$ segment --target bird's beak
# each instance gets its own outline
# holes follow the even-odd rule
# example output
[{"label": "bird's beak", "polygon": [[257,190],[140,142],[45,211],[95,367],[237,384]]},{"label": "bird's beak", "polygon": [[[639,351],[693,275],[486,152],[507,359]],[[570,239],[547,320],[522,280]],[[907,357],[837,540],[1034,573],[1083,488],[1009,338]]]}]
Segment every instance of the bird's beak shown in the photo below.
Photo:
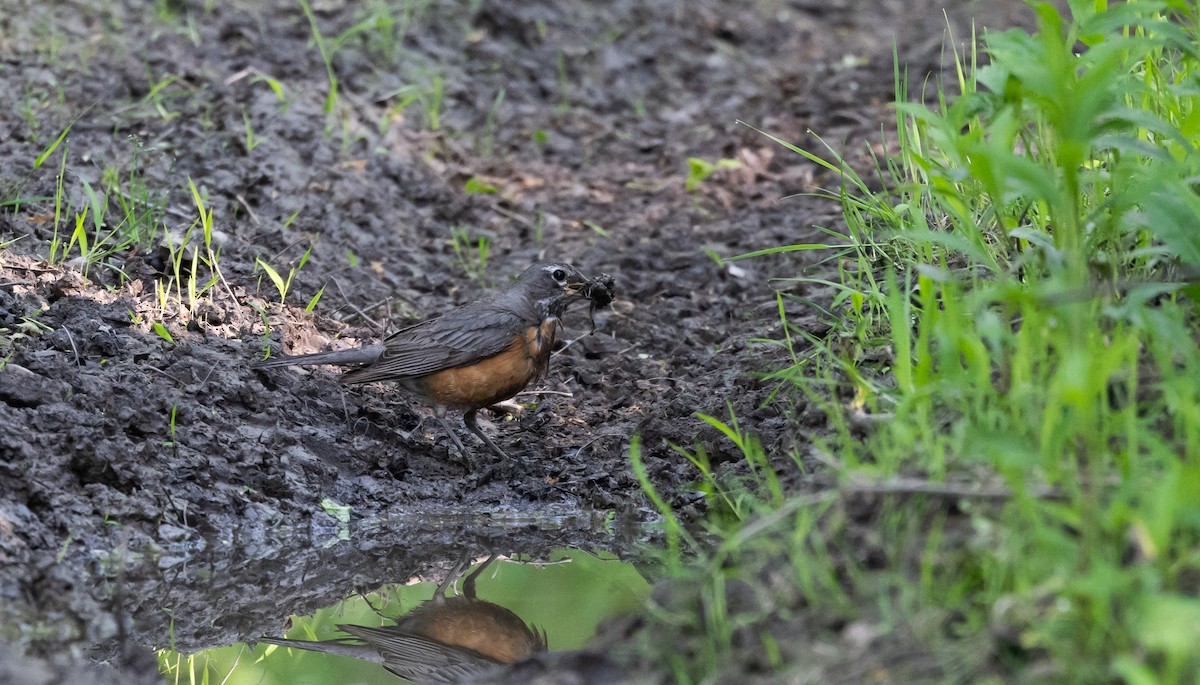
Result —
[{"label": "bird's beak", "polygon": [[563,286],[564,290],[571,296],[583,299],[588,298],[589,287],[592,282],[580,273],[576,272],[570,276]]}]

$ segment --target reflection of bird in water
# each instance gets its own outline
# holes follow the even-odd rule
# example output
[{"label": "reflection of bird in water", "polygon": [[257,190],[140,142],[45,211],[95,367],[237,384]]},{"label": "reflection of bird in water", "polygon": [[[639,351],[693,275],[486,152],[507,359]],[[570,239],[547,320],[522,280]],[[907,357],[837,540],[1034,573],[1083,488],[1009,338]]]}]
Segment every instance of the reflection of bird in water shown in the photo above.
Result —
[{"label": "reflection of bird in water", "polygon": [[475,594],[475,580],[497,556],[493,554],[464,579],[462,595],[446,598],[445,591],[460,575],[467,560],[463,559],[437,588],[433,598],[398,620],[395,626],[376,627],[342,624],[336,627],[354,637],[317,641],[310,641],[263,637],[260,642],[351,657],[382,664],[391,673],[418,683],[452,683],[477,679],[482,675],[547,649],[545,632],[527,624],[513,612],[493,603],[478,599]]}]

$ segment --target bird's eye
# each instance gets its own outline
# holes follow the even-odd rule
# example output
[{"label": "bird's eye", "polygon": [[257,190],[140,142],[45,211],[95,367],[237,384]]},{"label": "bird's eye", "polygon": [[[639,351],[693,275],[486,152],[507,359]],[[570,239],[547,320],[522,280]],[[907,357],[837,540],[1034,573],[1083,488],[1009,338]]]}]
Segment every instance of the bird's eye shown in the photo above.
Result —
[{"label": "bird's eye", "polygon": [[552,277],[555,281],[560,283],[564,281],[567,277],[566,272],[562,269],[555,269],[552,273]]}]

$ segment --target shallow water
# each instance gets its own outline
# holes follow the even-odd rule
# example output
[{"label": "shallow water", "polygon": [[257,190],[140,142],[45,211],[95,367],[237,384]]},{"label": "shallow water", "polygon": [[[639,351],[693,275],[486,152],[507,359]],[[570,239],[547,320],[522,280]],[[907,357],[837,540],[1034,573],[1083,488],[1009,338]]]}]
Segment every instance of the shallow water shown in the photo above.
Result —
[{"label": "shallow water", "polygon": [[[634,566],[609,555],[594,555],[578,550],[562,550],[550,554],[547,561],[537,563],[498,558],[479,576],[476,587],[477,597],[510,610],[526,622],[545,631],[550,652],[582,648],[603,620],[638,609],[650,588]],[[188,656],[166,649],[158,653],[163,673],[171,682],[207,682],[314,685],[329,683],[396,683],[404,681],[369,661],[265,644],[251,645],[242,643],[205,649]],[[433,597],[437,581],[414,578],[378,588],[374,591],[340,600],[307,616],[289,616],[286,606],[280,606],[279,625],[291,624],[285,636],[302,640],[322,640],[344,636],[336,624],[387,625]]]}]

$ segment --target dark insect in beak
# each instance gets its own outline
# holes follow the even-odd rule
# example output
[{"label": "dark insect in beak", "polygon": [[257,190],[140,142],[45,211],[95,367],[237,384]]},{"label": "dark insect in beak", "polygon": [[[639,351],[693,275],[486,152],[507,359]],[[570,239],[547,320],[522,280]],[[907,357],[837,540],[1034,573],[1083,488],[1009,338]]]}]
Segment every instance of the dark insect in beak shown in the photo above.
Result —
[{"label": "dark insect in beak", "polygon": [[583,293],[585,297],[591,301],[593,308],[603,308],[610,304],[613,299],[614,294],[613,290],[615,279],[610,275],[606,273],[602,273],[597,277],[592,279],[584,286]]},{"label": "dark insect in beak", "polygon": [[594,319],[594,310],[606,307],[613,301],[615,279],[607,273],[602,273],[597,277],[592,279],[584,286],[583,295],[590,301],[589,316],[591,323],[591,330],[589,334],[594,333],[596,326]]}]

